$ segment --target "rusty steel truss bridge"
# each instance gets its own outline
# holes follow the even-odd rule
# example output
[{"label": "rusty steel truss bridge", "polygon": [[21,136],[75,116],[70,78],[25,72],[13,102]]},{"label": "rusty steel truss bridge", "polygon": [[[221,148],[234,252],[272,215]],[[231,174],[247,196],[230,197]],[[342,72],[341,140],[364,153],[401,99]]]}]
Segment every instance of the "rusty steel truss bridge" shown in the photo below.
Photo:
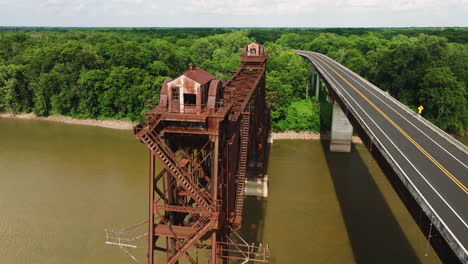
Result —
[{"label": "rusty steel truss bridge", "polygon": [[[267,56],[262,45],[254,42],[245,47],[241,57],[241,66],[228,81],[223,84],[206,71],[191,64],[188,71],[174,79],[165,80],[161,92],[159,104],[144,115],[146,120],[134,127],[134,136],[149,148],[149,210],[148,248],[148,263],[198,263],[198,249],[209,250],[210,263],[227,263],[230,258],[242,261],[266,262],[269,252],[268,246],[249,244],[240,237],[236,231],[240,228],[242,220],[244,192],[246,177],[260,178],[264,176],[264,160],[270,128],[270,110],[265,100],[265,80]],[[114,240],[113,245],[130,245]]]}]

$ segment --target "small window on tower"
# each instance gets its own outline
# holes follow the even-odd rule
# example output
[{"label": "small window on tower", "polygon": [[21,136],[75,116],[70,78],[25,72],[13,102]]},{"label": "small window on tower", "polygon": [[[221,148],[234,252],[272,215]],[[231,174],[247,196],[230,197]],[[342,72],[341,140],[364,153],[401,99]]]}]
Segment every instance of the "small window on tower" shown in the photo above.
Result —
[{"label": "small window on tower", "polygon": [[172,88],[172,100],[179,100],[179,87],[174,87],[176,88]]},{"label": "small window on tower", "polygon": [[255,54],[256,53],[256,49],[255,48],[251,48],[250,50],[250,54],[251,53]]},{"label": "small window on tower", "polygon": [[194,94],[184,93],[184,104],[187,105],[196,105],[196,94]]}]

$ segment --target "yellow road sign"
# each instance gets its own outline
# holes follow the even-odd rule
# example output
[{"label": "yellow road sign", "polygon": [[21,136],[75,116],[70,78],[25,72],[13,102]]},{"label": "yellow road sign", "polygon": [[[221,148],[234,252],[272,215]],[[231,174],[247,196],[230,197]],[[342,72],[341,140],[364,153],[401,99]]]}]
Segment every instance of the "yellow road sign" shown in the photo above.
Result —
[{"label": "yellow road sign", "polygon": [[423,109],[425,108],[421,105],[418,107],[418,114],[421,114]]}]

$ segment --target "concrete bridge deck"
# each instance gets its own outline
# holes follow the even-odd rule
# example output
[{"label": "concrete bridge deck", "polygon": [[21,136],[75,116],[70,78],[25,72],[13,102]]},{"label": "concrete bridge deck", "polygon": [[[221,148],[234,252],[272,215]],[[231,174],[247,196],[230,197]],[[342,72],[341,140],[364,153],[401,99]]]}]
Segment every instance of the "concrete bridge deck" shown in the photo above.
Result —
[{"label": "concrete bridge deck", "polygon": [[376,150],[397,176],[463,264],[468,262],[468,148],[454,139],[366,80],[340,64],[326,56],[318,53],[306,51],[294,51],[298,54],[309,60],[328,87],[329,91],[358,131],[361,137],[367,138],[368,148]]}]

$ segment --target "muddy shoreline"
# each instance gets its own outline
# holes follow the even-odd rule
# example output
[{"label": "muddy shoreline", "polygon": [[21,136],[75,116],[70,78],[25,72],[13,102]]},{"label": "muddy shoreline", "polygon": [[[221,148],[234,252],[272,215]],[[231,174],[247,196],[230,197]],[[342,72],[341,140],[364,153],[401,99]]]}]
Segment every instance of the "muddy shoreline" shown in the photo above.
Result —
[{"label": "muddy shoreline", "polygon": [[[57,115],[53,115],[45,117],[41,117],[37,116],[32,113],[23,113],[15,115],[8,113],[0,113],[0,118],[12,119],[31,120],[41,120],[65,123],[69,124],[84,125],[101,127],[114,129],[125,130],[131,130],[133,126],[133,122],[122,120],[107,120],[85,119],[81,119],[73,118],[65,116]],[[308,132],[300,132],[288,131],[286,132],[277,133],[273,132],[271,136],[273,140],[289,140],[293,139],[310,140],[320,140],[321,138],[320,133]],[[357,136],[353,136],[353,143],[362,143],[361,139]],[[328,134],[323,135],[325,139],[329,139],[330,135]]]},{"label": "muddy shoreline", "polygon": [[[321,134],[319,133],[309,132],[305,132],[285,131],[287,132],[282,132],[278,133],[274,132],[270,135],[274,142],[274,140],[289,140],[293,139],[310,140],[318,140],[322,139],[322,137],[326,140],[330,139],[330,134],[328,133]],[[353,136],[352,139],[353,143],[360,144],[362,144],[362,140],[357,136]]]},{"label": "muddy shoreline", "polygon": [[33,120],[41,120],[58,122],[70,124],[84,125],[102,127],[114,129],[125,130],[131,130],[133,126],[132,122],[127,121],[123,120],[107,120],[85,119],[78,119],[65,116],[57,115],[53,115],[45,117],[39,117],[31,113],[25,113],[14,115],[7,113],[0,113],[0,118],[12,119]]}]

